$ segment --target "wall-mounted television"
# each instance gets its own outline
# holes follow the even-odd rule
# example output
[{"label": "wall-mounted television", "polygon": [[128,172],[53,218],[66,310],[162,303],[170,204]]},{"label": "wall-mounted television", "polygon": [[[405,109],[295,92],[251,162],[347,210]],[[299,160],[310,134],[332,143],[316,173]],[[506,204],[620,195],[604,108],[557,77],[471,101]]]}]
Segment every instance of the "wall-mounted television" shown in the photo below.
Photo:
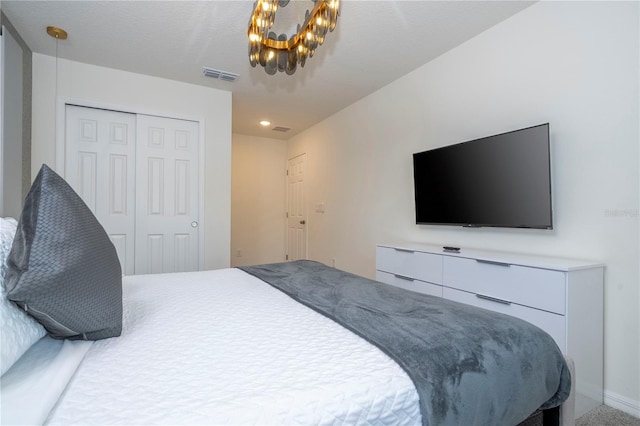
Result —
[{"label": "wall-mounted television", "polygon": [[553,229],[552,212],[550,159],[549,123],[460,143],[413,154],[416,224],[451,225],[471,227],[494,227]]}]

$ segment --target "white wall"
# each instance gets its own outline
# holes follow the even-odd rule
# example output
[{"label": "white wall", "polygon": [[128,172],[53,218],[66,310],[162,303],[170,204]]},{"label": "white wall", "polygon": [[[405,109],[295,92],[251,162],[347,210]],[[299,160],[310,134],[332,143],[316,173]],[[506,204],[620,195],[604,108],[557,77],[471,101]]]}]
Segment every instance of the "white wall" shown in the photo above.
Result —
[{"label": "white wall", "polygon": [[[637,2],[540,2],[331,117],[289,141],[288,157],[306,152],[309,158],[308,212],[316,203],[325,202],[325,215],[311,213],[308,221],[310,258],[329,264],[334,257],[338,267],[374,278],[376,244],[403,240],[597,260],[606,264],[605,289],[605,401],[640,417],[639,208],[639,15]],[[550,122],[551,136],[554,219],[554,230],[475,229],[415,225],[411,153],[546,122]]]},{"label": "white wall", "polygon": [[285,180],[287,141],[234,134],[232,146],[231,251],[231,265],[236,266],[280,262],[285,261]]},{"label": "white wall", "polygon": [[71,98],[108,105],[127,107],[137,112],[203,120],[205,127],[205,180],[204,184],[205,236],[204,269],[229,267],[230,222],[231,134],[231,93],[225,91],[70,61],[59,59],[56,73],[56,58],[34,53],[33,58],[32,178],[36,175],[43,163],[55,167],[56,156],[55,146],[56,124],[56,74],[58,98]]}]

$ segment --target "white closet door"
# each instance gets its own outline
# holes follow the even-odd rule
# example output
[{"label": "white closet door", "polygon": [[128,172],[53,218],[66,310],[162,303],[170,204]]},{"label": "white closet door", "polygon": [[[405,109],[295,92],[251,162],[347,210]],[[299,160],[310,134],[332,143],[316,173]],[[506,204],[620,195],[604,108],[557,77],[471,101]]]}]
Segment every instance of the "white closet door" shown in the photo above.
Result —
[{"label": "white closet door", "polygon": [[191,271],[198,270],[198,240],[199,212],[198,197],[199,192],[198,181],[199,127],[197,122],[152,116],[137,115],[137,159],[136,176],[137,184],[136,207],[136,274]]},{"label": "white closet door", "polygon": [[132,114],[77,106],[66,105],[66,133],[65,178],[96,216],[109,235],[117,251],[123,273],[130,275],[134,273],[135,179],[136,115]]}]

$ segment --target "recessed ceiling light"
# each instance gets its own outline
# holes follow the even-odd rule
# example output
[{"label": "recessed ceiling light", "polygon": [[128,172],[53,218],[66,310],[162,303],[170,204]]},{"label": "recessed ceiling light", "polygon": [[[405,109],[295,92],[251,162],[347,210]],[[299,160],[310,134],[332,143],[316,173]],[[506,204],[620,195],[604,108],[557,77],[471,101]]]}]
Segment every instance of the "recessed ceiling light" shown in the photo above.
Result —
[{"label": "recessed ceiling light", "polygon": [[271,122],[266,120],[263,120],[259,122],[259,124],[266,127],[267,126],[271,125]]}]

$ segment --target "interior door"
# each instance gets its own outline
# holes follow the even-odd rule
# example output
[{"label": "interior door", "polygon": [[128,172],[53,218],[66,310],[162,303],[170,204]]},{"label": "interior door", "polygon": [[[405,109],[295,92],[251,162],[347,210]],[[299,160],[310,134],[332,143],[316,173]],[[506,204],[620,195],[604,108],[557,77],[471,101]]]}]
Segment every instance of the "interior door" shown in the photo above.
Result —
[{"label": "interior door", "polygon": [[305,176],[307,168],[307,163],[306,154],[302,154],[288,160],[287,199],[287,260],[307,259],[306,207],[305,186]]},{"label": "interior door", "polygon": [[136,209],[136,243],[135,274],[191,271],[198,270],[199,184],[198,178],[199,126],[197,122],[144,115],[137,115],[137,157],[136,178],[137,182]]},{"label": "interior door", "polygon": [[116,249],[123,273],[130,275],[134,273],[135,203],[135,139],[136,115],[127,113],[91,108],[66,105],[66,116],[65,179],[80,196],[105,229]]}]

